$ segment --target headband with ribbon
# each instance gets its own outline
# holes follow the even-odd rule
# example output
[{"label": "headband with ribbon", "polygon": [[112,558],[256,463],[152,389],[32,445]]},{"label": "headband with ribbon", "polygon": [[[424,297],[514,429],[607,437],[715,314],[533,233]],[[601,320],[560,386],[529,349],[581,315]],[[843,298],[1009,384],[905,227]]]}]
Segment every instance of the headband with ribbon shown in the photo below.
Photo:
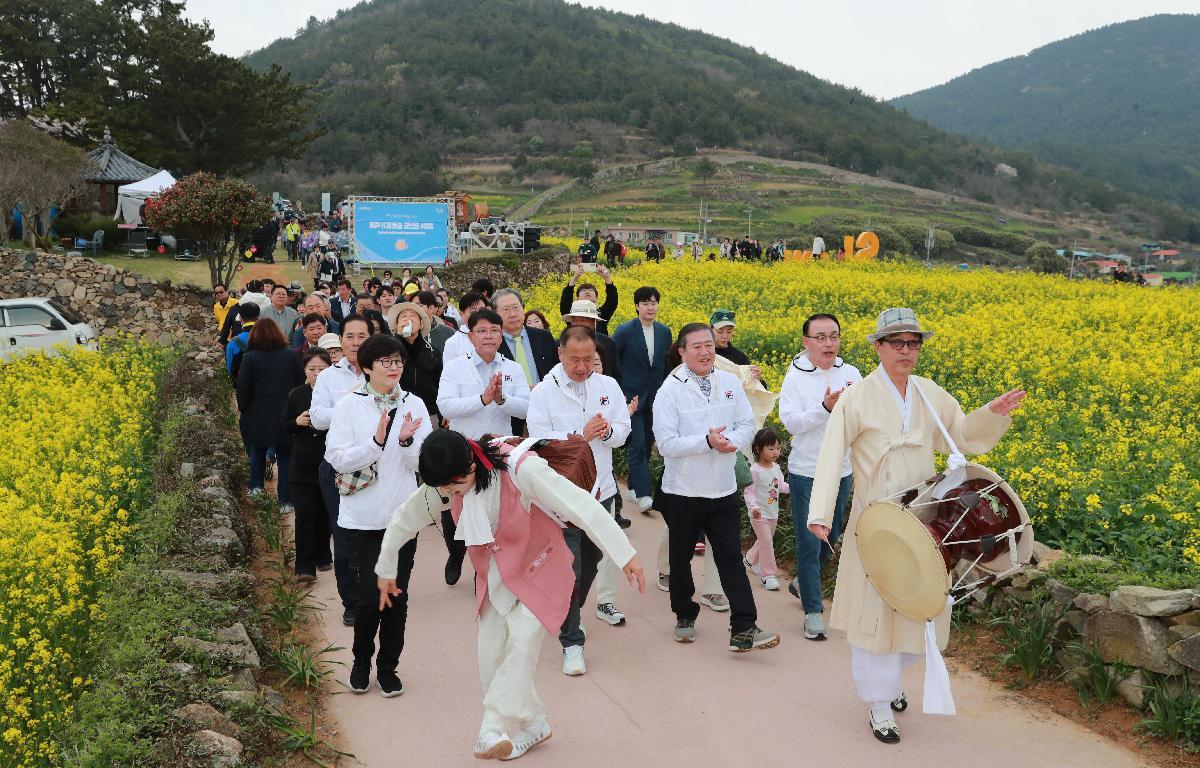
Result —
[{"label": "headband with ribbon", "polygon": [[494,470],[494,465],[488,458],[481,446],[478,442],[468,439],[467,441],[471,451],[479,462],[486,470],[490,472]]}]

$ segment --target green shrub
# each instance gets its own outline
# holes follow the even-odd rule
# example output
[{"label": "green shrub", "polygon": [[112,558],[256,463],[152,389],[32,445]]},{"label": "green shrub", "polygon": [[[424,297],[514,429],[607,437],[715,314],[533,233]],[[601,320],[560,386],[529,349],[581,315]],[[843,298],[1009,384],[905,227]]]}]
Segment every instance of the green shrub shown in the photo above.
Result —
[{"label": "green shrub", "polygon": [[97,229],[105,232],[104,243],[106,248],[111,247],[125,239],[117,222],[110,217],[96,217],[85,214],[60,216],[54,220],[53,230],[61,237],[82,237],[90,240]]},{"label": "green shrub", "polygon": [[1051,601],[1027,603],[1009,598],[1007,607],[988,622],[1000,628],[1006,651],[1000,659],[1006,666],[1018,668],[1029,682],[1036,679],[1053,663],[1053,631],[1065,609]]},{"label": "green shrub", "polygon": [[1155,676],[1146,690],[1145,707],[1148,711],[1148,717],[1139,724],[1139,729],[1158,737],[1181,742],[1188,749],[1194,751],[1200,748],[1200,693],[1185,683],[1182,688],[1173,680],[1164,676]]}]

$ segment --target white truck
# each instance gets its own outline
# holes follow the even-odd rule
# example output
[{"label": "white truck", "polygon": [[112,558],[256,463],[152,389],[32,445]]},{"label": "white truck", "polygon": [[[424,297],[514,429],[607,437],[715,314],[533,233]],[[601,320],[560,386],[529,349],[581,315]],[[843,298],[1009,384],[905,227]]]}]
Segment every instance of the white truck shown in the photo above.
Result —
[{"label": "white truck", "polygon": [[53,355],[56,345],[79,346],[95,350],[98,346],[96,331],[83,317],[70,307],[54,299],[41,298],[0,299],[0,358],[12,358],[31,351],[41,351]]}]

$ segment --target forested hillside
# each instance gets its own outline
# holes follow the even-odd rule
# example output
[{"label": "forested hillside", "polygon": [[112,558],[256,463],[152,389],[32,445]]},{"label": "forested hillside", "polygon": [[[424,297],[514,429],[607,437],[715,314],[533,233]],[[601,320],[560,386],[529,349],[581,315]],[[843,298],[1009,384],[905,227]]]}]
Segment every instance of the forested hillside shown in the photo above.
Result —
[{"label": "forested hillside", "polygon": [[[939,131],[855,90],[835,86],[733,42],[650,19],[571,5],[559,0],[376,0],[362,3],[323,23],[314,19],[293,38],[278,40],[245,60],[257,70],[277,63],[301,82],[313,83],[312,108],[321,137],[308,148],[303,164],[317,173],[354,172],[374,194],[428,192],[446,158],[501,157],[518,175],[543,170],[586,177],[599,162],[693,153],[697,147],[732,147],[774,157],[822,162],[919,186],[971,194],[980,200],[1021,200],[1024,204],[1052,208],[1089,204],[1107,210],[1123,200],[1102,183],[1033,161],[1024,152],[1000,149]],[[1016,170],[1016,176],[995,174],[1000,162]]]},{"label": "forested hillside", "polygon": [[944,130],[979,137],[1002,145],[1024,148],[1047,161],[1068,166],[1113,183],[1118,188],[1171,199],[1193,207],[1200,205],[1200,63],[1200,15],[1161,15],[1108,26],[1036,49],[1028,54],[985,66],[937,87],[896,99],[894,104]]}]

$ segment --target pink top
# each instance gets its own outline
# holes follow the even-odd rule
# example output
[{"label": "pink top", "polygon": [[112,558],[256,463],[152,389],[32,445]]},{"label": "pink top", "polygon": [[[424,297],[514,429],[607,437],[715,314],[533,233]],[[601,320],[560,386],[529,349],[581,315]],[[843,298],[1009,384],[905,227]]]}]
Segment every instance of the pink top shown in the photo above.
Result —
[{"label": "pink top", "polygon": [[748,511],[758,508],[765,519],[777,519],[779,515],[779,497],[781,493],[790,493],[790,489],[778,465],[773,463],[769,468],[761,465],[756,461],[750,464],[753,483],[744,489],[744,497]]}]

